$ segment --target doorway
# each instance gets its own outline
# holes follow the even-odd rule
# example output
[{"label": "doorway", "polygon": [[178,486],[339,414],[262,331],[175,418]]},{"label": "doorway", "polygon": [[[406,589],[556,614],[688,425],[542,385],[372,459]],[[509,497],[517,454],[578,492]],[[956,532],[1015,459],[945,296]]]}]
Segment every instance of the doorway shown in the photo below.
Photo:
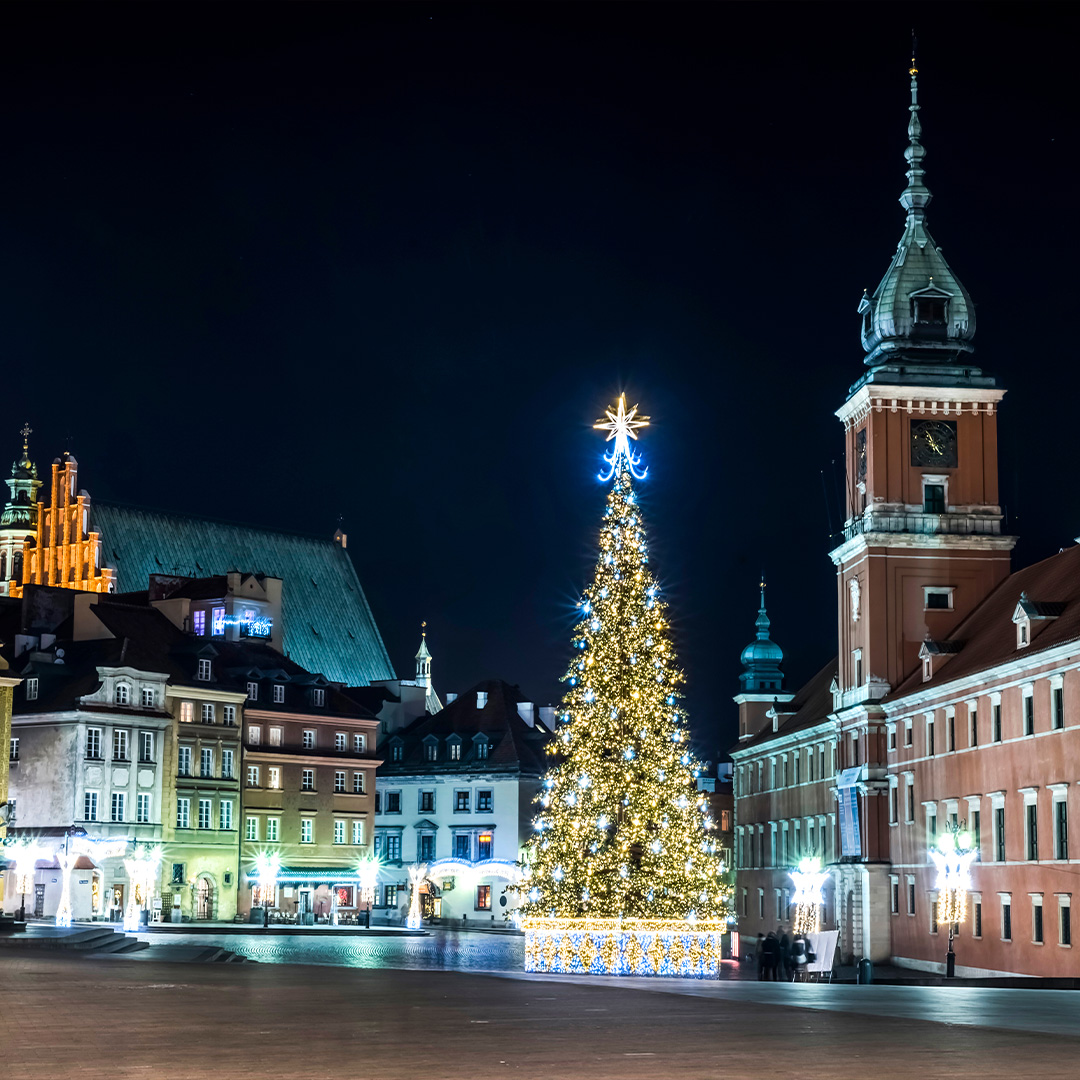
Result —
[{"label": "doorway", "polygon": [[211,920],[213,916],[213,884],[210,878],[203,876],[198,879],[196,889],[196,920]]},{"label": "doorway", "polygon": [[34,889],[34,906],[33,913],[35,917],[40,918],[44,916],[45,893],[45,884],[35,884]]}]

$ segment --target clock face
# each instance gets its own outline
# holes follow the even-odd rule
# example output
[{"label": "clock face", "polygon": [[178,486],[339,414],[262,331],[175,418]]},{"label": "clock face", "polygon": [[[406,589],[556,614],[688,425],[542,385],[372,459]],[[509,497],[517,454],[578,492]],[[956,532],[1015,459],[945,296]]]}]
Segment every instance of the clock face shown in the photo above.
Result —
[{"label": "clock face", "polygon": [[957,467],[957,438],[955,421],[932,420],[912,421],[911,428],[911,465],[916,466],[935,466],[948,468]]}]

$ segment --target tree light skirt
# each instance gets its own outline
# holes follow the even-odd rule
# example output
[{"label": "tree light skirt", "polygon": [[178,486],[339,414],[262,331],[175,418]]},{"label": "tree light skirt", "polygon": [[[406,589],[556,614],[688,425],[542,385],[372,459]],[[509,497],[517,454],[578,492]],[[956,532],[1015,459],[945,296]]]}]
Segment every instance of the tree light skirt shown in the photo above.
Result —
[{"label": "tree light skirt", "polygon": [[728,930],[722,921],[689,923],[681,920],[648,920],[527,918],[521,923],[525,934],[525,971],[539,973],[617,975],[656,977],[717,978],[720,970],[722,934]]}]

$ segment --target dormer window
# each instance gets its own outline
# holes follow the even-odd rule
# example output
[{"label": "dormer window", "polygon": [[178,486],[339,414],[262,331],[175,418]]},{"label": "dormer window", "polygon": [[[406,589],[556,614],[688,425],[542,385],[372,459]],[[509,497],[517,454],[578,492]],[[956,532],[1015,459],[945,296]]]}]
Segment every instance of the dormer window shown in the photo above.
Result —
[{"label": "dormer window", "polygon": [[197,677],[199,681],[211,681],[211,661],[208,659],[199,659],[198,664],[198,673]]},{"label": "dormer window", "polygon": [[918,296],[913,299],[913,319],[915,323],[922,325],[945,325],[947,316],[947,302],[945,298],[932,296]]},{"label": "dormer window", "polygon": [[426,762],[436,762],[438,759],[438,741],[433,737],[429,737],[425,742],[424,749]]},{"label": "dormer window", "polygon": [[312,705],[316,707],[323,707],[325,704],[325,690],[321,688],[314,688],[312,691]]},{"label": "dormer window", "polygon": [[391,747],[391,760],[394,762],[401,762],[403,759],[403,745],[399,742],[394,742]]},{"label": "dormer window", "polygon": [[1025,648],[1030,642],[1030,620],[1026,617],[1016,621],[1017,648]]},{"label": "dormer window", "polygon": [[124,683],[120,683],[116,685],[114,698],[117,705],[128,705],[130,701],[130,688],[128,684]]},{"label": "dormer window", "polygon": [[1012,620],[1016,627],[1016,649],[1026,648],[1042,627],[1060,617],[1067,605],[1062,602],[1042,602],[1030,600],[1026,592],[1022,592],[1013,613]]}]

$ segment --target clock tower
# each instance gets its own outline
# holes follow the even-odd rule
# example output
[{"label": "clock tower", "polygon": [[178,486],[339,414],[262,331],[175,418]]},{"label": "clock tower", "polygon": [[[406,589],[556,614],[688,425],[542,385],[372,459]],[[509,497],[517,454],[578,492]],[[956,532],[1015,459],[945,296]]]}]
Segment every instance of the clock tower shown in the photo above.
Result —
[{"label": "clock tower", "polygon": [[[866,369],[837,413],[845,431],[847,510],[843,542],[830,553],[838,574],[839,658],[834,695],[837,709],[861,713],[865,725],[873,704],[919,669],[922,643],[943,638],[1008,575],[1014,538],[1003,535],[997,471],[997,415],[1005,390],[973,363],[975,316],[973,302],[929,232],[925,213],[932,197],[925,184],[916,66],[911,61],[906,186],[899,199],[906,212],[905,230],[885,275],[872,294],[864,294],[859,306]],[[860,757],[857,742],[842,757],[851,765],[875,759],[869,745]]]}]

